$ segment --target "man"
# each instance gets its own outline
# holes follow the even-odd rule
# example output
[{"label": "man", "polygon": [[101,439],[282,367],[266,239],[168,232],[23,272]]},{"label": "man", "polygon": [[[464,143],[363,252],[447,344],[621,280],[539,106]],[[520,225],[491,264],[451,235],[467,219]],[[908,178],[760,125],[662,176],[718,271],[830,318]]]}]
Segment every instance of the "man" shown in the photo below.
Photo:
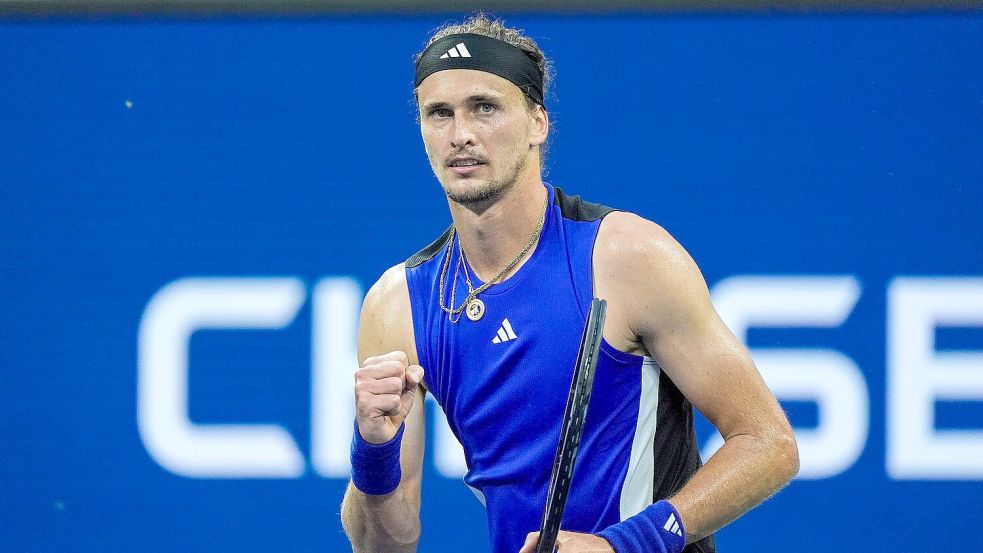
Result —
[{"label": "man", "polygon": [[[365,297],[359,333],[359,358],[364,360],[355,377],[356,422],[352,450],[353,477],[342,507],[343,523],[356,552],[415,551],[420,532],[419,512],[424,435],[423,394],[433,392],[463,446],[469,470],[466,480],[486,505],[493,551],[533,552],[580,335],[592,296],[608,300],[604,337],[578,461],[558,543],[560,552],[716,551],[711,534],[782,487],[798,470],[797,448],[787,420],[744,349],[716,315],[699,269],[679,244],[661,227],[627,212],[618,212],[566,195],[541,180],[542,152],[550,127],[542,96],[548,67],[534,41],[481,15],[438,32],[417,60],[416,91],[422,137],[431,165],[448,198],[453,226],[430,246],[384,274]],[[691,403],[722,433],[725,443],[702,468],[693,429]]]}]

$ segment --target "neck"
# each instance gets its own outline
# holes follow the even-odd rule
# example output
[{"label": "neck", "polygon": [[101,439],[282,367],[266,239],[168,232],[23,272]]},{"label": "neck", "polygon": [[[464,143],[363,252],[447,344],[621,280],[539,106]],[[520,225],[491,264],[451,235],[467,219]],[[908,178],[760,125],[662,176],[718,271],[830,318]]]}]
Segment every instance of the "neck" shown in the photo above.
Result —
[{"label": "neck", "polygon": [[[483,281],[493,278],[502,270],[521,252],[535,232],[543,215],[543,208],[548,193],[537,173],[535,179],[518,182],[490,205],[476,207],[449,202],[452,219],[471,270]],[[503,279],[507,278],[519,268],[530,256],[536,245],[529,251]]]}]

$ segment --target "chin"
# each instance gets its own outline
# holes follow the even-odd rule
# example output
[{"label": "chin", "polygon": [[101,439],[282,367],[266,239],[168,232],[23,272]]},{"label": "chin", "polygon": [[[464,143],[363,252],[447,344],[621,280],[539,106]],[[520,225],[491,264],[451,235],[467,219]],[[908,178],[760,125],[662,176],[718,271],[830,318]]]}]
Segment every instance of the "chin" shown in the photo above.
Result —
[{"label": "chin", "polygon": [[482,204],[499,198],[511,187],[514,182],[508,183],[478,179],[454,179],[458,181],[450,184],[443,184],[443,188],[448,198],[456,203],[465,205]]}]

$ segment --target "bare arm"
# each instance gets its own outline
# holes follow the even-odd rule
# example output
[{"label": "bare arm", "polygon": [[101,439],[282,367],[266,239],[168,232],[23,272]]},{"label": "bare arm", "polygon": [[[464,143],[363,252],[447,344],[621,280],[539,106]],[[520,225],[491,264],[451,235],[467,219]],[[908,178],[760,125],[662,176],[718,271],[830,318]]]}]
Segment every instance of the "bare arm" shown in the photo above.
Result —
[{"label": "bare arm", "polygon": [[789,481],[798,469],[798,453],[792,431],[780,406],[764,382],[745,348],[723,323],[712,306],[704,279],[690,256],[665,230],[653,223],[627,213],[614,213],[604,220],[595,253],[595,275],[599,296],[609,299],[609,342],[626,349],[635,348],[654,357],[680,390],[718,430],[726,442],[670,501],[681,514],[689,542],[703,538],[757,505]]},{"label": "bare arm", "polygon": [[[420,533],[420,503],[422,463],[425,439],[424,401],[425,391],[414,375],[418,363],[413,333],[408,291],[403,268],[401,264],[387,271],[366,295],[361,316],[358,341],[358,356],[363,362],[356,376],[356,417],[362,437],[371,443],[382,443],[392,438],[400,424],[405,424],[400,453],[401,478],[399,486],[391,493],[384,495],[366,495],[349,483],[342,505],[342,523],[356,553],[415,552]],[[395,391],[386,389],[399,377]],[[388,398],[393,404],[389,410],[383,403]]]}]

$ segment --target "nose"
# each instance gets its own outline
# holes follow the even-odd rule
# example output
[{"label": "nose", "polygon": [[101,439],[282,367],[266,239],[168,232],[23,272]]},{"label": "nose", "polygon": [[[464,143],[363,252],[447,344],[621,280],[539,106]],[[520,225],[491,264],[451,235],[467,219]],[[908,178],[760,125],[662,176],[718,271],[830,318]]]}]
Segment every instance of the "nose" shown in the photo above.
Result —
[{"label": "nose", "polygon": [[474,146],[474,133],[470,123],[466,117],[455,117],[452,123],[453,127],[451,135],[451,145],[455,148],[459,149],[469,145]]}]

